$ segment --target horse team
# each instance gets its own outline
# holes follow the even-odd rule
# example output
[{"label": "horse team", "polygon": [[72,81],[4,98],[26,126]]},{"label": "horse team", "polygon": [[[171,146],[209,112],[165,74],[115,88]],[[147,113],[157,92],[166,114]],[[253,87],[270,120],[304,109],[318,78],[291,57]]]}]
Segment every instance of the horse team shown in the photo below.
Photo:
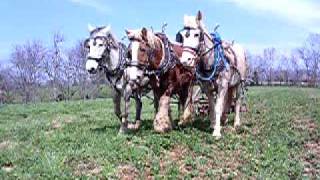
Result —
[{"label": "horse team", "polygon": [[[121,121],[119,133],[126,133],[131,130],[138,130],[141,124],[142,97],[152,91],[154,98],[154,103],[155,115],[153,124],[155,132],[164,133],[172,130],[173,124],[170,115],[170,100],[175,94],[178,98],[179,106],[179,125],[182,126],[192,123],[194,118],[193,95],[193,88],[195,84],[199,85],[208,98],[209,104],[209,115],[214,138],[221,138],[221,123],[227,122],[227,115],[234,104],[235,113],[234,128],[240,127],[240,111],[243,99],[244,91],[244,84],[247,74],[247,65],[245,51],[240,45],[223,41],[217,41],[208,31],[205,27],[202,20],[202,13],[199,11],[196,16],[184,16],[184,28],[177,33],[176,42],[171,42],[163,32],[159,33],[154,32],[145,28],[134,30],[126,30],[127,37],[130,42],[128,47],[117,41],[111,32],[110,27],[93,27],[89,26],[90,36],[84,43],[88,53],[87,54],[86,68],[90,74],[101,72],[105,74],[110,85],[114,91],[113,100],[115,113]],[[134,98],[136,103],[136,111],[134,121],[129,121],[130,98]],[[124,106],[121,112],[121,101],[122,97],[124,101]]]}]

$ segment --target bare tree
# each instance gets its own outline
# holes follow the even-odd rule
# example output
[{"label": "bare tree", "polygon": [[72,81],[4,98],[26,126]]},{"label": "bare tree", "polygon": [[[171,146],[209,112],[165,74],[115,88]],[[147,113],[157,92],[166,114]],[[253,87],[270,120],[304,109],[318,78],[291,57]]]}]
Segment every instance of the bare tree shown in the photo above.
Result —
[{"label": "bare tree", "polygon": [[279,60],[277,71],[278,69],[278,77],[279,75],[278,79],[280,82],[280,84],[281,86],[283,82],[286,85],[290,84],[289,83],[289,73],[291,69],[290,64],[290,58],[286,55],[281,55],[280,62]]},{"label": "bare tree", "polygon": [[276,57],[276,52],[275,48],[268,48],[264,50],[263,55],[263,63],[264,61],[263,67],[266,71],[266,75],[267,79],[269,85],[271,85],[271,83],[273,80],[274,64]]},{"label": "bare tree", "polygon": [[64,54],[62,47],[62,46],[64,42],[64,36],[60,33],[55,33],[53,36],[53,44],[49,51],[49,57],[43,62],[42,67],[47,77],[49,86],[52,91],[50,92],[52,93],[51,98],[54,99],[61,96],[65,97],[65,81],[66,79],[65,74],[64,63],[65,59]]},{"label": "bare tree", "polygon": [[73,86],[75,86],[76,90],[79,91],[79,94],[81,98],[85,98],[87,95],[87,87],[90,82],[89,81],[88,73],[85,69],[86,55],[86,51],[83,45],[83,41],[78,41],[75,45],[75,46],[71,48],[68,52],[68,60],[67,64],[66,64],[69,70],[70,78]]},{"label": "bare tree", "polygon": [[307,79],[310,85],[312,86],[316,86],[317,82],[318,80],[319,82],[320,64],[320,34],[310,34],[303,47],[302,47],[298,49],[299,57],[303,60],[307,73],[308,79]]},{"label": "bare tree", "polygon": [[13,73],[12,77],[19,89],[25,103],[27,103],[34,99],[35,94],[37,91],[37,87],[39,87],[42,79],[41,66],[41,62],[45,60],[46,56],[46,49],[40,41],[34,41],[32,42],[28,42],[23,45],[17,45],[11,55],[11,62],[13,67],[12,71]]}]

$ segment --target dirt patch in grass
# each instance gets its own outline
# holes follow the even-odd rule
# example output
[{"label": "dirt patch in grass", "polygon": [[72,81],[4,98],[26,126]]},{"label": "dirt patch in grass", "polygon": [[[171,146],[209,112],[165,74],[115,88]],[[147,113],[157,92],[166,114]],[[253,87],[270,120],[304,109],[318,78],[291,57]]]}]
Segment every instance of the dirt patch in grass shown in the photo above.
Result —
[{"label": "dirt patch in grass", "polygon": [[99,164],[94,161],[88,159],[84,160],[79,160],[71,159],[65,162],[65,163],[73,169],[73,174],[76,176],[98,176],[102,172],[102,168]]},{"label": "dirt patch in grass", "polygon": [[[240,170],[243,164],[247,163],[241,155],[244,153],[242,148],[239,148],[233,151],[225,152],[215,145],[209,145],[213,149],[213,153],[197,153],[193,151],[189,148],[183,145],[176,145],[171,149],[162,153],[160,160],[160,168],[159,173],[163,178],[171,174],[170,169],[174,168],[178,173],[178,179],[183,179],[187,177],[194,179],[209,179],[213,178],[220,179],[227,179],[231,177],[235,178],[240,177],[246,177]],[[148,165],[144,173],[144,177],[149,177],[146,179],[153,179],[153,176],[151,172],[151,169]]]},{"label": "dirt patch in grass", "polygon": [[307,131],[310,136],[311,134],[311,136],[315,134],[317,129],[317,125],[314,121],[313,119],[309,118],[296,118],[298,119],[294,119],[293,122],[294,128],[298,130],[300,132],[305,132]]},{"label": "dirt patch in grass", "polygon": [[10,141],[4,141],[0,143],[0,150],[3,150],[8,149],[13,147],[13,143]]},{"label": "dirt patch in grass", "polygon": [[320,177],[320,140],[312,140],[314,141],[309,141],[304,144],[305,154],[302,156],[304,168],[304,174],[305,176],[314,177]]},{"label": "dirt patch in grass", "polygon": [[139,178],[139,172],[137,168],[131,165],[120,165],[119,167],[118,165],[116,176],[118,179],[125,180],[134,180]]},{"label": "dirt patch in grass", "polygon": [[61,122],[57,120],[53,120],[51,123],[51,127],[54,129],[60,129],[62,127],[62,123]]},{"label": "dirt patch in grass", "polygon": [[15,167],[14,167],[13,163],[9,162],[7,163],[2,164],[2,170],[6,172],[10,172],[14,170]]},{"label": "dirt patch in grass", "polygon": [[74,122],[75,117],[73,116],[68,115],[64,115],[62,116],[58,116],[53,119],[51,123],[51,128],[54,129],[58,129],[62,128],[64,124],[69,124]]},{"label": "dirt patch in grass", "polygon": [[309,137],[304,143],[303,146],[304,150],[300,158],[302,160],[304,168],[303,173],[304,176],[313,177],[319,177],[320,175],[320,140],[317,134],[318,127],[314,120],[310,118],[300,118],[302,119],[297,119],[293,121],[294,123],[294,127],[299,131],[308,133]]},{"label": "dirt patch in grass", "polygon": [[85,175],[88,176],[94,176],[100,174],[102,170],[101,166],[100,166],[96,163],[92,161],[83,161],[79,163],[76,168],[74,174],[77,176]]}]

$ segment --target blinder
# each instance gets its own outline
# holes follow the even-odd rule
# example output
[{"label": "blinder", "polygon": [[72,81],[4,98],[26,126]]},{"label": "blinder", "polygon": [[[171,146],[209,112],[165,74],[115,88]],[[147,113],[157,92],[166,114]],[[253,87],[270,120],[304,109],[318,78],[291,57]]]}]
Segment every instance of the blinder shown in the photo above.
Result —
[{"label": "blinder", "polygon": [[202,42],[204,41],[204,34],[202,30],[200,33],[200,37],[199,41]]},{"label": "blinder", "polygon": [[[191,29],[189,28],[185,28],[177,32],[176,37],[176,42],[181,43],[183,43],[183,37],[181,33],[183,30],[189,30]],[[204,41],[204,34],[201,30],[200,35],[200,40],[199,38],[200,42]],[[190,36],[190,32],[189,31],[186,33],[189,33]]]},{"label": "blinder", "polygon": [[[100,36],[96,36],[98,37],[92,38],[94,40],[94,44],[95,44],[97,39],[101,39],[103,40],[105,45],[106,45],[106,47],[103,53],[101,58],[96,58],[88,57],[88,59],[94,60],[98,62],[100,67],[100,63],[106,58],[104,57],[107,57],[110,52],[112,48],[117,48],[116,44],[115,46],[111,38],[109,37],[111,36],[106,37]],[[83,44],[85,49],[89,49],[90,47],[88,43],[89,43],[90,39],[91,38],[87,38],[84,42]]]},{"label": "blinder", "polygon": [[176,35],[176,42],[181,43],[183,43],[183,36],[181,35],[181,31],[179,31]]}]

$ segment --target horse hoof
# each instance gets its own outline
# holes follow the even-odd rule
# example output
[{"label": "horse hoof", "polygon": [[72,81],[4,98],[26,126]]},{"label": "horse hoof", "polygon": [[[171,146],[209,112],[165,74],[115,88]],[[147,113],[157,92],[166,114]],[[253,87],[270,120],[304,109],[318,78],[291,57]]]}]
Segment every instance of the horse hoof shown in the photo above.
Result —
[{"label": "horse hoof", "polygon": [[226,124],[230,121],[229,120],[227,117],[226,119],[222,119],[222,121],[221,122],[223,126],[228,125]]},{"label": "horse hoof", "polygon": [[185,127],[186,126],[186,122],[185,124],[184,122],[180,120],[178,123],[178,126],[181,127]]},{"label": "horse hoof", "polygon": [[141,121],[136,121],[136,123],[129,123],[128,125],[128,129],[132,131],[138,131],[139,130],[141,125]]},{"label": "horse hoof", "polygon": [[181,127],[186,127],[189,123],[190,122],[183,120],[185,119],[180,119],[178,123],[178,126]]},{"label": "horse hoof", "polygon": [[161,118],[156,118],[154,122],[154,128],[155,132],[160,133],[166,133],[172,130],[172,125],[170,120],[169,117],[159,117]]},{"label": "horse hoof", "polygon": [[124,127],[120,127],[118,134],[119,135],[123,135],[128,133],[128,128]]},{"label": "horse hoof", "polygon": [[241,128],[240,129],[240,124],[236,124],[238,125],[234,125],[234,130],[238,133],[239,133]]},{"label": "horse hoof", "polygon": [[214,131],[212,135],[216,140],[222,139],[221,138],[221,133],[220,132],[216,132]]},{"label": "horse hoof", "polygon": [[245,106],[241,106],[240,111],[240,112],[244,112],[244,113],[248,112],[248,108]]}]

